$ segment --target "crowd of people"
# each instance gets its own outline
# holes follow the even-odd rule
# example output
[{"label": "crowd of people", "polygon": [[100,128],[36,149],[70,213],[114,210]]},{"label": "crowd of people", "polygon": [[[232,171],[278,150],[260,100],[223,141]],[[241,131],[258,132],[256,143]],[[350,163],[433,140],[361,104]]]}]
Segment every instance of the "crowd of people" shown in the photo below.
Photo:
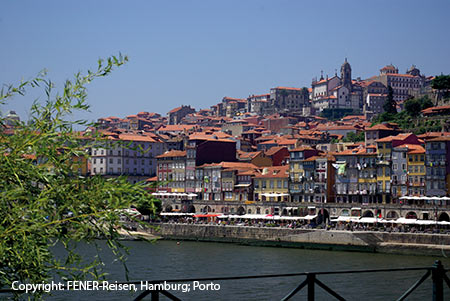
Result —
[{"label": "crowd of people", "polygon": [[208,217],[179,216],[177,217],[161,217],[151,220],[152,223],[187,224],[222,226],[262,227],[274,227],[294,229],[315,229],[349,231],[370,231],[406,233],[422,233],[445,234],[450,234],[450,225],[431,224],[427,225],[399,224],[394,222],[390,223],[363,223],[351,221],[349,222],[333,222],[329,221],[318,224],[315,219],[311,220],[286,220],[266,219],[262,220],[254,219],[242,219],[236,218],[230,219],[226,218]]}]

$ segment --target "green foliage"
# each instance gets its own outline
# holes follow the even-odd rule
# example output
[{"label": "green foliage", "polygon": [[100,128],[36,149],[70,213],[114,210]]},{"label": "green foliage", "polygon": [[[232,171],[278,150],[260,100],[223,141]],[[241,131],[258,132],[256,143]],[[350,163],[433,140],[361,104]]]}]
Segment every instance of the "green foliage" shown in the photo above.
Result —
[{"label": "green foliage", "polygon": [[[125,252],[118,240],[121,226],[119,213],[135,204],[146,204],[146,208],[151,212],[155,208],[143,184],[130,184],[125,177],[112,178],[80,176],[77,171],[88,159],[87,149],[104,141],[94,134],[80,135],[72,131],[72,127],[91,125],[82,120],[70,121],[71,114],[77,110],[88,110],[86,85],[96,78],[108,75],[115,68],[127,62],[127,57],[109,57],[107,61],[99,60],[97,69],[84,75],[77,73],[73,80],[67,80],[59,93],[53,92],[54,84],[42,73],[32,80],[22,82],[17,86],[5,86],[0,95],[0,105],[4,105],[14,95],[24,95],[28,88],[44,88],[45,100],[42,104],[36,101],[32,106],[29,122],[16,124],[13,134],[9,133],[0,125],[0,280],[0,287],[8,287],[14,281],[38,283],[48,280],[56,272],[64,279],[101,278],[105,276],[101,269],[101,259],[97,256],[86,263],[86,258],[81,258],[75,250],[76,243],[82,241],[94,243],[97,238],[103,238],[116,256],[123,261]],[[57,259],[49,249],[56,244],[62,244],[67,252],[64,259]]]},{"label": "green foliage", "polygon": [[439,75],[441,76],[436,76],[432,81],[432,88],[438,90],[438,100],[443,99],[450,98],[450,75]]},{"label": "green foliage", "polygon": [[450,89],[450,75],[438,75],[440,76],[436,76],[432,81],[432,88],[434,89],[441,90],[445,90]]},{"label": "green foliage", "polygon": [[388,86],[388,95],[385,103],[383,106],[384,112],[386,113],[393,114],[397,114],[396,103],[393,97],[393,90],[391,86]]},{"label": "green foliage", "polygon": [[364,132],[355,133],[351,132],[349,133],[348,133],[346,137],[341,141],[346,142],[358,142],[365,141],[365,136]]},{"label": "green foliage", "polygon": [[417,99],[415,98],[409,99],[405,102],[404,107],[405,111],[412,117],[416,117],[419,116],[420,112],[425,109],[433,106],[433,104],[431,100],[430,100],[428,96],[425,96]]}]

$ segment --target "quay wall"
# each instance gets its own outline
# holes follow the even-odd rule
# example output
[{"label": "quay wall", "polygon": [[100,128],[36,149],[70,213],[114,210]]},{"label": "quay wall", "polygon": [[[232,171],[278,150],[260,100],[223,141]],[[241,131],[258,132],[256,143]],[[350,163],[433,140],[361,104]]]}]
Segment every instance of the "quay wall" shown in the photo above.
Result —
[{"label": "quay wall", "polygon": [[250,245],[287,247],[350,251],[357,251],[430,256],[450,256],[450,235],[446,234],[397,233],[362,231],[345,231],[310,229],[294,229],[273,227],[224,226],[216,225],[181,224],[159,224],[157,228],[147,230],[152,234],[160,236],[164,239],[187,240],[236,243]]}]

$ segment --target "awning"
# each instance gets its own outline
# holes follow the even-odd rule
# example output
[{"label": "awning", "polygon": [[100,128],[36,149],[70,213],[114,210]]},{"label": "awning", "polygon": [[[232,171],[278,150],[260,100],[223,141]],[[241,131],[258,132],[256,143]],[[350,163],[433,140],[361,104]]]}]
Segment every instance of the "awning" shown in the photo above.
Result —
[{"label": "awning", "polygon": [[163,216],[191,216],[195,214],[193,213],[189,213],[173,212],[161,212],[160,215]]},{"label": "awning", "polygon": [[396,219],[398,220],[393,221],[393,223],[402,224],[415,224],[417,220],[418,219],[414,219],[400,218]]},{"label": "awning", "polygon": [[218,217],[222,215],[223,214],[197,214],[195,215],[192,216],[198,218],[201,217]]},{"label": "awning", "polygon": [[288,196],[290,194],[282,193],[262,193],[261,196],[272,197]]},{"label": "awning", "polygon": [[360,217],[344,216],[339,216],[336,221],[339,222],[355,222],[360,219],[358,218]]},{"label": "awning", "polygon": [[248,183],[246,184],[237,184],[233,186],[235,187],[248,187],[252,184]]},{"label": "awning", "polygon": [[373,217],[363,217],[358,220],[356,220],[356,222],[361,223],[372,223],[381,222],[381,219],[380,219]]},{"label": "awning", "polygon": [[415,224],[422,225],[436,225],[437,223],[436,221],[430,220],[416,220]]},{"label": "awning", "polygon": [[317,217],[319,215],[308,215],[302,218],[305,220],[311,220]]}]

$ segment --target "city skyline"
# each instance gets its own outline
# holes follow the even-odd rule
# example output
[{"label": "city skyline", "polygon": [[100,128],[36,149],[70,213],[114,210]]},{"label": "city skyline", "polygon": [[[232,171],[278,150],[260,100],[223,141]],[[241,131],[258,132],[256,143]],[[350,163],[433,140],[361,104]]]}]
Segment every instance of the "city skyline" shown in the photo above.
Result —
[{"label": "city skyline", "polygon": [[[269,1],[253,2],[206,3],[201,1],[190,2],[154,3],[134,2],[125,7],[105,6],[106,2],[99,1],[82,6],[48,2],[37,4],[31,2],[3,3],[0,18],[0,31],[4,39],[0,62],[2,84],[15,83],[22,78],[30,78],[44,68],[49,69],[49,77],[60,87],[64,80],[79,71],[95,68],[97,58],[122,53],[130,56],[130,62],[107,78],[99,80],[89,86],[89,101],[92,113],[80,116],[92,120],[111,115],[121,117],[141,111],[157,112],[163,114],[180,105],[190,105],[197,109],[208,108],[221,100],[225,96],[244,98],[252,94],[263,94],[277,86],[310,87],[312,78],[319,77],[321,70],[332,77],[346,57],[351,62],[354,77],[366,78],[378,74],[380,68],[392,62],[402,73],[414,63],[425,75],[448,74],[450,63],[446,59],[450,49],[450,42],[442,38],[450,22],[444,19],[444,14],[450,7],[446,1],[434,2],[432,11],[429,4],[413,1],[381,2],[368,4],[349,1],[345,7],[333,2],[324,1],[325,5],[287,1],[274,3]],[[37,95],[30,93],[24,98],[17,98],[0,108],[3,112],[14,110],[25,120],[31,103]]]}]

